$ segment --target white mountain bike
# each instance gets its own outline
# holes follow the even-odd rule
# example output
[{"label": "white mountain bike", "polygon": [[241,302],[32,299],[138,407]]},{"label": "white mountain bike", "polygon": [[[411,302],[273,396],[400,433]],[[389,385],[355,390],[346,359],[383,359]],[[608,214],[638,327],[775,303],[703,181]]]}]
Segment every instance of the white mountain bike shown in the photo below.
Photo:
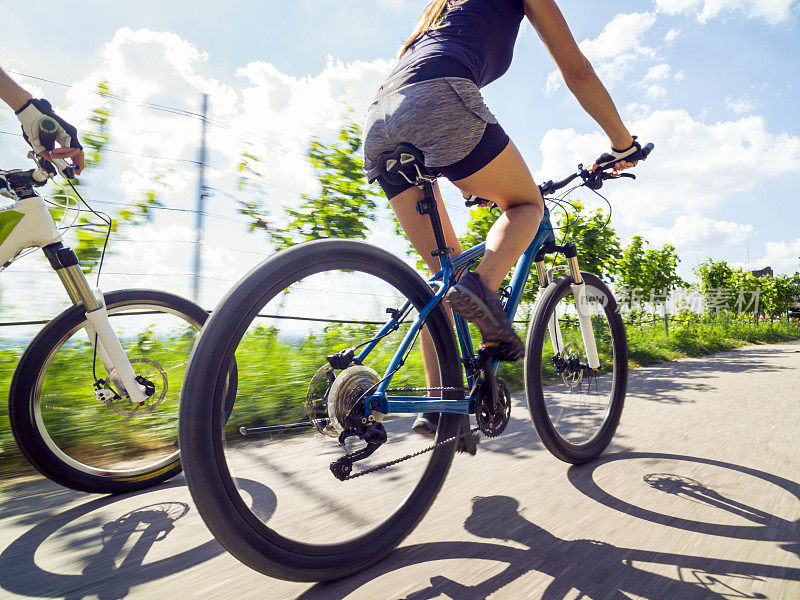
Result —
[{"label": "white mountain bike", "polygon": [[[28,251],[41,248],[62,283],[73,305],[46,324],[24,351],[14,373],[9,392],[9,416],[13,434],[23,454],[42,474],[61,484],[84,492],[121,493],[154,485],[181,472],[177,440],[178,408],[184,372],[196,337],[208,314],[195,303],[169,293],[147,289],[124,289],[104,294],[88,284],[74,251],[62,244],[63,227],[57,227],[45,200],[34,191],[59,173],[69,180],[75,176],[66,162],[56,159],[53,164],[29,152],[38,165],[35,169],[0,171],[0,193],[14,202],[0,210],[0,272]],[[76,208],[66,205],[59,209],[72,217],[71,226],[77,221]]]}]

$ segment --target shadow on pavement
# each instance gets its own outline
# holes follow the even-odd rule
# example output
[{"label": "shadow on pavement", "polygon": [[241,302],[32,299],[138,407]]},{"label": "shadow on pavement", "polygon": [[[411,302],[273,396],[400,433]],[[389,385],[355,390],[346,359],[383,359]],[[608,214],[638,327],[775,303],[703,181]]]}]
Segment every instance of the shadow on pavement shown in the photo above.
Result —
[{"label": "shadow on pavement", "polygon": [[672,473],[650,473],[644,476],[645,483],[662,492],[705,504],[751,521],[754,525],[736,525],[709,523],[666,515],[628,503],[601,488],[593,478],[597,467],[618,461],[649,460],[677,461],[719,467],[761,479],[786,491],[800,501],[800,484],[763,471],[726,462],[706,458],[672,454],[640,452],[607,453],[591,464],[571,466],[567,472],[570,483],[578,490],[595,501],[631,516],[666,526],[708,535],[761,541],[794,542],[780,547],[796,554],[800,537],[800,521],[789,521],[767,513],[723,495],[706,485],[683,475]]},{"label": "shadow on pavement", "polygon": [[710,390],[715,387],[707,383],[707,377],[712,376],[741,373],[756,370],[762,373],[769,372],[778,373],[794,369],[774,365],[776,355],[796,353],[796,349],[780,348],[765,346],[726,352],[690,360],[681,360],[629,371],[628,394],[651,400],[679,404],[687,401],[681,399],[682,392],[688,390],[699,392]]},{"label": "shadow on pavement", "polygon": [[[203,563],[223,553],[223,548],[214,540],[159,560],[146,562],[148,551],[172,533],[176,521],[188,514],[190,506],[183,502],[171,501],[147,504],[128,512],[116,519],[104,522],[100,516],[86,520],[93,511],[157,490],[182,487],[184,482],[174,480],[156,487],[125,495],[100,497],[44,519],[36,518],[39,523],[12,542],[0,555],[0,589],[27,597],[75,600],[96,596],[101,600],[119,600],[126,597],[134,586],[166,577]],[[82,574],[60,574],[41,568],[36,562],[36,552],[50,537],[74,537],[65,544],[67,548],[84,550],[89,553]],[[260,509],[274,511],[276,504],[272,491],[250,480],[238,480],[239,485],[254,498],[258,498]]]},{"label": "shadow on pavement", "polygon": [[[475,585],[466,585],[443,576],[433,576],[427,585],[405,596],[392,596],[402,600],[432,600],[444,597],[456,600],[475,600],[485,598],[533,571],[551,576],[552,581],[541,596],[542,600],[562,600],[579,597],[623,600],[631,596],[655,600],[678,598],[685,600],[699,600],[736,598],[766,598],[763,594],[745,592],[752,582],[771,578],[783,580],[800,580],[800,569],[626,548],[592,540],[566,540],[558,538],[520,515],[518,500],[505,496],[473,499],[473,512],[465,522],[465,529],[478,537],[514,542],[514,545],[482,542],[434,542],[403,547],[375,566],[349,578],[316,585],[300,596],[298,600],[327,600],[331,598],[343,598],[357,590],[368,592],[370,583],[380,576],[402,568],[427,562],[452,559],[470,559],[491,560],[508,565],[504,570]],[[634,561],[665,565],[676,569],[677,579],[635,567]]]}]

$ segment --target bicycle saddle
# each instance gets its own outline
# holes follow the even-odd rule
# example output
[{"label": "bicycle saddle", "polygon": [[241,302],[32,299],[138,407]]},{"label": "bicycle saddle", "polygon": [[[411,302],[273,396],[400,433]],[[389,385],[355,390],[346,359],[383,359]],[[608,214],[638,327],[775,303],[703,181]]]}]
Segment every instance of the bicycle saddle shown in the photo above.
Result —
[{"label": "bicycle saddle", "polygon": [[400,185],[407,183],[416,185],[419,178],[433,178],[438,177],[438,173],[425,166],[424,155],[419,149],[408,143],[400,143],[394,151],[381,153],[378,159],[378,167],[381,174],[389,184]]}]

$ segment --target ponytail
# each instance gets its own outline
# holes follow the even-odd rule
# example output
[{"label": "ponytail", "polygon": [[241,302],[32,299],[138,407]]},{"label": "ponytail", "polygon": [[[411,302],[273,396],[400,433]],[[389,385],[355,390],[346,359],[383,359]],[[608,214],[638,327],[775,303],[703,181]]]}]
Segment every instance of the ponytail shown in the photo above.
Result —
[{"label": "ponytail", "polygon": [[408,48],[422,35],[428,31],[437,28],[441,26],[442,18],[447,9],[454,8],[467,0],[432,0],[425,9],[417,23],[415,28],[410,37],[405,41],[401,47],[398,57],[402,57]]}]

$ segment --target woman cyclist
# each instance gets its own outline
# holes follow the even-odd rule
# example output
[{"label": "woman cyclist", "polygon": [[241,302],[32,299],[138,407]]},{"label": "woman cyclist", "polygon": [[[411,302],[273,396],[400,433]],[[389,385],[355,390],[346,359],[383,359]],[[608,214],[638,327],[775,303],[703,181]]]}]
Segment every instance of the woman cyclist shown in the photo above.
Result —
[{"label": "woman cyclist", "polygon": [[[554,0],[433,0],[425,9],[409,39],[401,46],[398,64],[380,88],[369,110],[364,131],[364,166],[370,181],[378,180],[410,242],[425,261],[432,274],[439,270],[438,260],[430,254],[437,247],[428,218],[416,212],[416,202],[422,198],[422,191],[411,185],[392,185],[378,173],[377,156],[405,141],[423,152],[426,165],[450,179],[466,197],[474,195],[497,204],[502,213],[487,234],[484,258],[474,272],[463,277],[444,297],[452,310],[478,326],[484,342],[499,345],[501,360],[515,361],[524,356],[524,346],[504,312],[497,291],[506,274],[533,239],[543,214],[543,199],[522,156],[483,101],[479,89],[503,75],[509,68],[521,21],[527,15],[573,94],[609,137],[612,150],[597,161],[621,169],[634,166],[623,159],[640,148],[623,123],[613,101],[580,49]],[[438,387],[438,369],[431,339],[423,332],[421,345],[428,387]],[[435,192],[447,244],[457,255],[462,251],[436,186]],[[414,424],[415,432],[433,437],[439,415],[424,413]]]}]

